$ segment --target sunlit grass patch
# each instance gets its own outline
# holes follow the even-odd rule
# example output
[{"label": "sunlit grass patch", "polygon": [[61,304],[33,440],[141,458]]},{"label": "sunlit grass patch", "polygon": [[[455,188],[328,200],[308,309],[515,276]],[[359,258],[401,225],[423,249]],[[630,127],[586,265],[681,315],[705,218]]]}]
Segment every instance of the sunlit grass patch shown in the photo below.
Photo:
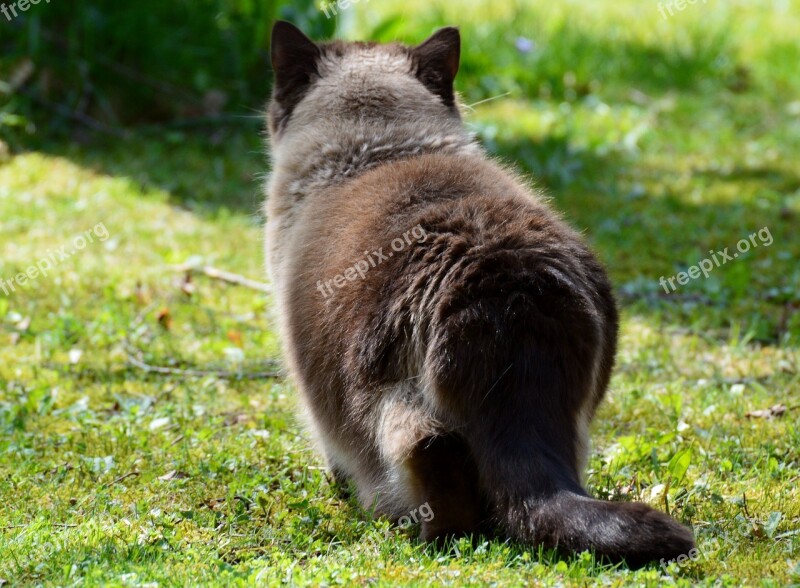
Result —
[{"label": "sunlit grass patch", "polygon": [[[569,559],[497,539],[459,540],[438,549],[417,543],[413,531],[375,520],[332,486],[296,415],[295,389],[282,376],[247,379],[254,372],[273,372],[280,354],[267,294],[174,269],[187,262],[217,266],[257,280],[264,279],[260,207],[262,175],[267,171],[257,127],[213,138],[179,131],[77,145],[51,144],[0,163],[0,279],[9,279],[101,222],[109,237],[92,243],[0,300],[0,578],[14,585],[350,585],[750,585],[781,586],[800,582],[800,428],[800,352],[800,242],[796,228],[800,212],[800,114],[794,33],[800,16],[787,2],[698,3],[664,20],[653,2],[398,2],[373,0],[349,10],[346,34],[420,40],[438,25],[460,23],[466,44],[459,86],[469,104],[511,92],[467,111],[465,119],[491,152],[539,185],[571,224],[584,233],[612,275],[623,310],[622,338],[611,390],[594,426],[588,486],[595,495],[615,500],[642,500],[693,526],[704,556],[686,565],[654,566],[638,571],[601,565],[587,553]],[[658,278],[673,276],[765,226],[775,240],[669,293]],[[131,362],[132,353],[145,365],[176,370],[173,376],[150,372]]]}]

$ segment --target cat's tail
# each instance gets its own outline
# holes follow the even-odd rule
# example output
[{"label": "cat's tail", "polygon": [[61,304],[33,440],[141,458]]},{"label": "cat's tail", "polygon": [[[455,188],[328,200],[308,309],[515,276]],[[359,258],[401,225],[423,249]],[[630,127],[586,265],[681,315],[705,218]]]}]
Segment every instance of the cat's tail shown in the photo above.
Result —
[{"label": "cat's tail", "polygon": [[502,505],[500,514],[510,535],[516,539],[570,552],[593,551],[598,557],[616,562],[623,561],[633,568],[641,567],[649,562],[674,560],[682,555],[691,556],[695,545],[691,531],[668,516],[641,503],[624,503],[601,501],[589,497],[582,491],[561,490],[556,493],[525,497],[508,495],[496,497]]},{"label": "cat's tail", "polygon": [[587,429],[614,357],[607,334],[616,330],[613,300],[604,314],[587,294],[579,294],[566,282],[535,277],[515,286],[516,293],[495,292],[450,306],[454,311],[443,315],[428,355],[429,378],[435,383],[432,401],[442,413],[456,416],[452,425],[470,448],[479,476],[481,491],[490,506],[497,525],[512,539],[573,552],[593,550],[598,556],[636,566],[661,559],[670,560],[695,548],[691,531],[668,516],[641,503],[607,502],[591,498],[581,486],[581,472],[587,452]]}]

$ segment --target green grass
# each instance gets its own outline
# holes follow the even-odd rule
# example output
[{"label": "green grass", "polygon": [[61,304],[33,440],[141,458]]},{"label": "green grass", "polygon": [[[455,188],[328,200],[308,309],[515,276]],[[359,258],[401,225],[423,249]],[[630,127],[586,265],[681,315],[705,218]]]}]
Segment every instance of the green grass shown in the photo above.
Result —
[{"label": "green grass", "polygon": [[[283,379],[250,380],[152,375],[128,364],[130,346],[155,366],[249,372],[269,370],[280,355],[267,296],[196,275],[191,296],[173,266],[194,259],[260,280],[263,270],[259,177],[266,171],[258,129],[222,130],[212,137],[180,132],[141,133],[126,141],[95,140],[84,145],[38,142],[36,150],[12,154],[0,166],[0,279],[8,279],[102,222],[109,238],[93,243],[0,302],[0,577],[14,585],[397,585],[748,585],[781,586],[800,583],[800,408],[774,419],[747,419],[746,412],[776,405],[800,406],[800,79],[797,75],[800,11],[777,2],[698,3],[664,20],[653,3],[625,1],[570,2],[534,9],[521,2],[371,1],[351,8],[342,26],[348,35],[420,40],[439,24],[460,23],[465,37],[465,61],[459,86],[469,104],[508,92],[508,96],[476,106],[466,119],[493,153],[535,176],[573,225],[584,231],[610,271],[623,306],[624,324],[616,376],[593,430],[594,446],[588,481],[592,493],[608,499],[645,501],[694,526],[704,557],[687,565],[634,571],[598,565],[589,554],[565,560],[521,545],[479,539],[434,550],[336,495],[294,414],[295,390]],[[765,226],[775,240],[666,295],[658,278],[673,275]],[[514,45],[520,35],[536,42],[534,52],[520,55]]]}]

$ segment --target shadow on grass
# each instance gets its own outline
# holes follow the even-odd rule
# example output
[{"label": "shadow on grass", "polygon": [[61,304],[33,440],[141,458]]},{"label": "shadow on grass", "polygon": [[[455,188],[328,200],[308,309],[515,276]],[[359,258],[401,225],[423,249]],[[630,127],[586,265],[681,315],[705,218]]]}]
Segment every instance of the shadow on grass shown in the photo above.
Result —
[{"label": "shadow on grass", "polygon": [[[532,175],[534,184],[543,186],[572,225],[583,231],[608,266],[625,304],[635,304],[637,313],[663,316],[676,324],[687,320],[681,297],[659,297],[659,277],[676,275],[706,257],[709,250],[727,247],[768,225],[782,251],[759,249],[744,259],[718,270],[709,281],[697,280],[680,291],[710,306],[711,327],[743,323],[763,341],[778,341],[791,326],[783,316],[787,296],[773,291],[791,288],[794,273],[786,257],[800,255],[783,195],[800,190],[800,177],[776,167],[691,170],[688,184],[677,189],[679,169],[641,170],[641,163],[614,152],[602,153],[578,147],[575,137],[554,134],[534,140],[513,132],[500,139],[484,138],[488,150]],[[573,101],[590,90],[609,105],[628,101],[631,90],[642,90],[657,95],[669,92],[705,99],[710,106],[749,88],[745,71],[732,53],[731,42],[724,29],[712,31],[706,38],[696,30],[687,31],[684,44],[652,38],[637,43],[598,35],[563,24],[543,35],[536,49],[527,55],[517,49],[513,30],[498,35],[496,28],[466,24],[461,87],[470,86],[479,96],[496,95],[510,84],[526,95],[538,96],[543,83],[549,87],[553,106],[570,96]],[[130,178],[146,191],[163,192],[170,203],[202,215],[261,215],[263,177],[268,168],[260,122],[251,119],[245,126],[208,128],[198,133],[176,128],[134,134],[128,139],[94,138],[86,143],[52,142],[41,149],[103,174]],[[398,22],[375,29],[375,38],[411,38],[423,24]],[[720,188],[747,192],[723,203],[692,197],[692,191]],[[643,186],[642,172],[654,174],[656,179]],[[592,80],[599,81],[600,88],[590,89]]]},{"label": "shadow on grass", "polygon": [[[790,259],[800,256],[800,244],[793,233],[796,220],[786,206],[784,195],[800,190],[800,177],[774,166],[692,171],[690,181],[700,190],[742,190],[742,197],[724,203],[697,201],[688,187],[684,193],[675,189],[670,169],[642,169],[642,164],[612,151],[601,156],[589,149],[577,147],[570,136],[551,135],[535,140],[516,134],[509,138],[485,140],[487,150],[526,173],[535,185],[543,187],[570,224],[583,231],[609,269],[624,305],[633,308],[635,313],[677,324],[695,322],[709,329],[744,325],[759,342],[778,343],[786,332],[800,329],[792,293],[794,273]],[[172,204],[208,216],[235,214],[259,218],[263,199],[261,183],[267,164],[260,135],[255,128],[243,131],[219,130],[213,135],[174,133],[156,137],[135,135],[126,140],[98,139],[87,145],[62,143],[45,146],[45,150],[99,173],[130,178],[141,185],[143,191],[160,190]],[[767,225],[778,247],[753,249],[745,258],[717,269],[708,280],[695,280],[675,293],[664,293],[658,281],[662,276],[671,277],[706,258],[710,249],[718,252]],[[656,177],[655,188],[636,186],[640,176]],[[687,310],[687,301],[705,309],[702,316]]]},{"label": "shadow on grass", "polygon": [[166,129],[162,131],[132,132],[124,139],[93,134],[84,141],[48,141],[35,147],[42,152],[67,159],[79,166],[103,175],[129,178],[141,187],[142,192],[158,191],[165,193],[170,203],[203,216],[234,214],[260,216],[264,197],[262,184],[269,167],[260,125],[255,120],[243,125],[218,127],[208,131],[187,131]]},{"label": "shadow on grass", "polygon": [[[769,345],[781,344],[787,334],[800,335],[800,298],[796,286],[798,277],[793,260],[800,257],[800,243],[795,234],[796,215],[789,206],[787,198],[800,190],[800,177],[788,169],[766,166],[692,170],[687,181],[676,180],[674,170],[648,168],[641,162],[612,154],[602,157],[574,147],[567,137],[550,136],[539,142],[519,138],[488,144],[489,150],[532,176],[534,185],[543,187],[570,224],[582,231],[608,269],[622,305],[637,315],[698,330],[741,328],[752,340]],[[707,278],[696,279],[674,291],[665,292],[659,280],[684,272],[715,252],[729,248],[734,252],[738,243],[766,227],[771,239],[754,247],[734,261],[714,268]],[[712,196],[698,200],[697,194],[707,192]],[[675,186],[681,183],[687,186],[682,191]]]}]

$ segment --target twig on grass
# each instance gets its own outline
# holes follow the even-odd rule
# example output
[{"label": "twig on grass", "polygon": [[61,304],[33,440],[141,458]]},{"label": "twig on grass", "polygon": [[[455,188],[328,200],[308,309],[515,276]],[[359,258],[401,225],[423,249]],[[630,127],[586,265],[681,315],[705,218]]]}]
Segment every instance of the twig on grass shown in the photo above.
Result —
[{"label": "twig on grass", "polygon": [[137,471],[133,471],[122,475],[111,481],[103,485],[104,489],[110,487],[131,477],[135,477],[141,474]]},{"label": "twig on grass", "polygon": [[126,343],[126,353],[128,362],[133,366],[146,372],[164,375],[173,375],[187,377],[216,377],[222,379],[229,379],[234,380],[239,379],[256,380],[260,379],[281,378],[282,374],[278,371],[258,372],[235,372],[223,370],[203,370],[176,368],[152,365],[141,359],[142,352],[134,348],[128,343]]},{"label": "twig on grass", "polygon": [[244,276],[216,268],[212,266],[204,266],[200,265],[184,264],[174,268],[175,272],[191,274],[195,272],[206,276],[210,278],[222,281],[234,285],[242,286],[248,288],[265,293],[271,293],[271,289],[268,284],[251,279]]}]

